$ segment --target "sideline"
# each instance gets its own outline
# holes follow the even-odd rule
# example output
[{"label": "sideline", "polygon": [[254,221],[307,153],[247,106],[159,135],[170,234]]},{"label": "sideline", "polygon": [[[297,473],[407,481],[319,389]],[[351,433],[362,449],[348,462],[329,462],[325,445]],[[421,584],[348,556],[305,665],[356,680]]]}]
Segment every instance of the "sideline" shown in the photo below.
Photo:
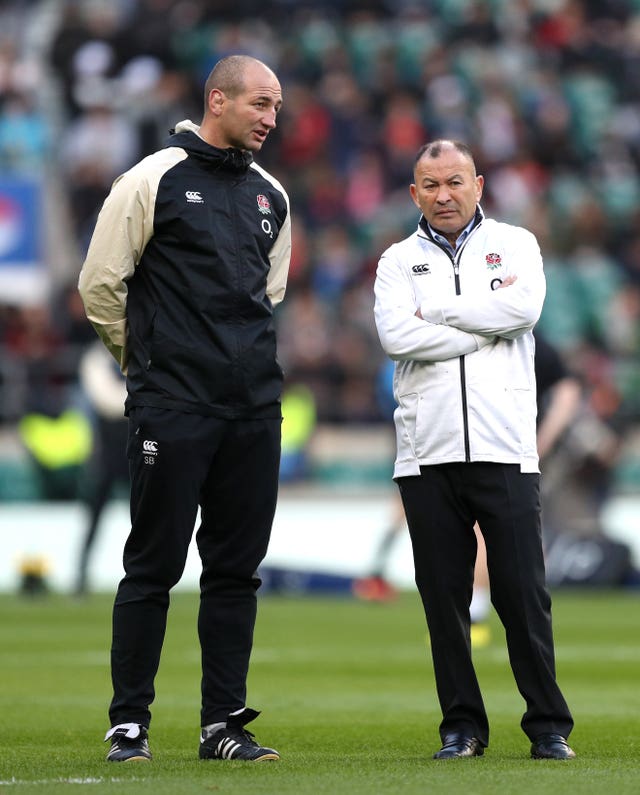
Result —
[{"label": "sideline", "polygon": [[[265,567],[359,578],[367,574],[379,542],[393,513],[393,489],[335,489],[282,486]],[[79,503],[0,503],[0,592],[10,592],[19,588],[21,563],[27,558],[36,558],[44,562],[48,584],[53,591],[71,592],[86,518],[85,509]],[[105,508],[92,556],[89,572],[90,588],[96,591],[113,591],[122,575],[121,554],[129,527],[128,502],[120,500],[111,503]],[[633,566],[640,571],[640,496],[620,496],[610,499],[602,513],[602,524],[608,538],[628,544],[631,550]],[[401,533],[392,551],[387,572],[387,579],[398,588],[414,588],[412,557],[408,533]],[[192,540],[184,574],[176,589],[187,590],[197,589],[201,569],[196,547]]]},{"label": "sideline", "polygon": [[[303,571],[312,570],[332,575],[355,577],[366,575],[372,562],[377,543],[385,531],[393,510],[393,489],[348,491],[282,487],[265,566]],[[15,591],[19,586],[21,564],[28,559],[40,560],[44,565],[48,585],[53,591],[71,592],[75,581],[76,567],[86,520],[85,508],[77,503],[0,503],[0,591]],[[104,510],[89,568],[90,589],[113,591],[122,575],[122,550],[129,528],[128,502],[114,499]],[[397,587],[413,587],[413,568],[408,532],[400,536],[389,561],[388,578]],[[197,590],[200,573],[200,564],[195,543],[192,539],[184,574],[176,589]]]}]

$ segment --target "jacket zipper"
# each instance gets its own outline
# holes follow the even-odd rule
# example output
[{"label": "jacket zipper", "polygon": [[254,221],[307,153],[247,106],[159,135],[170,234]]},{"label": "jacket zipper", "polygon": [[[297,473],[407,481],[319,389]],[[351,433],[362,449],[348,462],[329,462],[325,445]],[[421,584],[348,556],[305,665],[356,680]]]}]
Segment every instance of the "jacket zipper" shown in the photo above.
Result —
[{"label": "jacket zipper", "polygon": [[[234,190],[237,183],[233,180],[227,180],[225,184],[231,215],[233,219],[233,229],[236,267],[234,273],[234,280],[231,298],[231,302],[237,309],[238,295],[241,289],[243,275],[240,267],[241,259],[240,252],[241,248],[238,236],[238,210]],[[236,333],[233,342],[233,348],[231,366],[233,386],[238,396],[242,394],[241,384],[243,379],[242,347],[240,339],[241,335],[240,329],[242,324],[237,310],[233,317],[233,323],[236,329]]]},{"label": "jacket zipper", "polygon": [[[460,380],[462,404],[463,437],[464,439],[465,460],[466,464],[470,462],[470,442],[469,433],[468,410],[466,387],[466,359],[464,354],[459,357],[460,369]],[[461,293],[459,274],[459,258],[464,248],[464,244],[453,260],[456,295],[460,295]]]},{"label": "jacket zipper", "polygon": [[[471,458],[470,451],[470,443],[468,413],[468,407],[466,389],[466,372],[465,355],[459,356],[460,368],[460,380],[462,404],[462,411],[463,433],[465,457],[465,463],[470,463]],[[468,242],[471,236],[482,223],[482,218],[478,218],[476,213],[477,222],[472,228],[458,251],[452,256],[451,252],[440,244],[429,235],[428,236],[434,244],[447,254],[453,265],[456,295],[460,295],[461,293],[459,274],[459,265],[462,253]]]}]

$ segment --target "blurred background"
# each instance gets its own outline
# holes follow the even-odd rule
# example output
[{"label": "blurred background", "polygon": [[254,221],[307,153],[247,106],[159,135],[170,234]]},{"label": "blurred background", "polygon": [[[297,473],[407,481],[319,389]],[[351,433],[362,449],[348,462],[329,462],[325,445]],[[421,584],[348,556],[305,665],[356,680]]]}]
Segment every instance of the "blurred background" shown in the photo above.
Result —
[{"label": "blurred background", "polygon": [[[543,467],[548,492],[545,524],[551,582],[637,585],[640,558],[640,0],[351,0],[263,0],[3,0],[0,11],[0,590],[46,582],[66,590],[115,585],[121,546],[128,529],[126,476],[120,470],[122,442],[121,382],[95,350],[96,335],[86,319],[75,286],[97,213],[115,176],[161,145],[177,120],[202,117],[202,85],[213,64],[226,54],[245,52],[269,63],[281,80],[285,101],[276,128],[257,160],[288,189],[293,209],[293,253],[287,297],[278,310],[280,357],[286,376],[282,495],[270,554],[272,566],[352,576],[365,575],[393,515],[391,402],[388,370],[373,324],[373,283],[378,257],[387,246],[413,232],[419,218],[408,192],[415,152],[430,137],[455,137],[470,143],[486,183],[482,208],[493,217],[530,228],[538,237],[544,256],[549,291],[539,327],[581,386],[580,408]],[[401,538],[389,564],[389,579],[402,587],[413,580],[407,538]],[[85,539],[96,541],[89,561]]]}]

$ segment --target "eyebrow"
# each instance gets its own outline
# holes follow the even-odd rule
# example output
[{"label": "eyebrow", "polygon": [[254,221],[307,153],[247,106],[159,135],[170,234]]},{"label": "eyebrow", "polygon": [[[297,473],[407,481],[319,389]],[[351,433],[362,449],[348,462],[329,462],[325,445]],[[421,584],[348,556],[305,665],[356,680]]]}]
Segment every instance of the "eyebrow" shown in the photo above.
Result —
[{"label": "eyebrow", "polygon": [[281,106],[283,101],[281,96],[277,97],[266,93],[264,94],[258,94],[252,97],[250,101],[255,102],[265,102],[273,104],[276,106]]},{"label": "eyebrow", "polygon": [[[446,178],[444,181],[450,181],[456,179],[464,179],[464,175],[456,173]],[[439,181],[434,177],[430,177],[432,176],[425,175],[422,180],[424,182],[429,182],[436,183]]]}]

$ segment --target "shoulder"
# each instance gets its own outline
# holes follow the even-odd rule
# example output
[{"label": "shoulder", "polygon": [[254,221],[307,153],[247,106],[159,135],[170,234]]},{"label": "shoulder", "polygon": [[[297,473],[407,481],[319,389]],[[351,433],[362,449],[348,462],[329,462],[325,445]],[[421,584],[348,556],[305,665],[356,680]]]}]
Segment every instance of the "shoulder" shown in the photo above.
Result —
[{"label": "shoulder", "polygon": [[252,161],[249,167],[249,172],[258,182],[259,189],[268,193],[268,197],[259,193],[256,198],[261,212],[269,212],[272,208],[278,217],[284,222],[290,218],[290,203],[288,195],[282,184],[272,175],[263,168]]},{"label": "shoulder", "polygon": [[530,230],[523,227],[491,219],[485,218],[482,225],[486,235],[494,236],[510,241],[516,241],[520,243],[527,243],[531,245],[538,245],[535,236]]},{"label": "shoulder", "polygon": [[[390,245],[381,253],[381,258],[396,259],[400,259],[406,257],[407,253],[414,249],[420,245],[420,238],[419,233],[417,230],[407,237]],[[428,242],[425,237],[424,242]]]},{"label": "shoulder", "polygon": [[253,172],[259,176],[271,185],[271,187],[278,191],[284,199],[288,208],[289,204],[289,197],[284,187],[276,178],[263,168],[253,161],[249,168]]},{"label": "shoulder", "polygon": [[145,157],[117,178],[112,187],[118,190],[134,190],[143,186],[157,184],[163,176],[173,167],[187,158],[187,151],[178,147],[168,147],[160,150]]}]

